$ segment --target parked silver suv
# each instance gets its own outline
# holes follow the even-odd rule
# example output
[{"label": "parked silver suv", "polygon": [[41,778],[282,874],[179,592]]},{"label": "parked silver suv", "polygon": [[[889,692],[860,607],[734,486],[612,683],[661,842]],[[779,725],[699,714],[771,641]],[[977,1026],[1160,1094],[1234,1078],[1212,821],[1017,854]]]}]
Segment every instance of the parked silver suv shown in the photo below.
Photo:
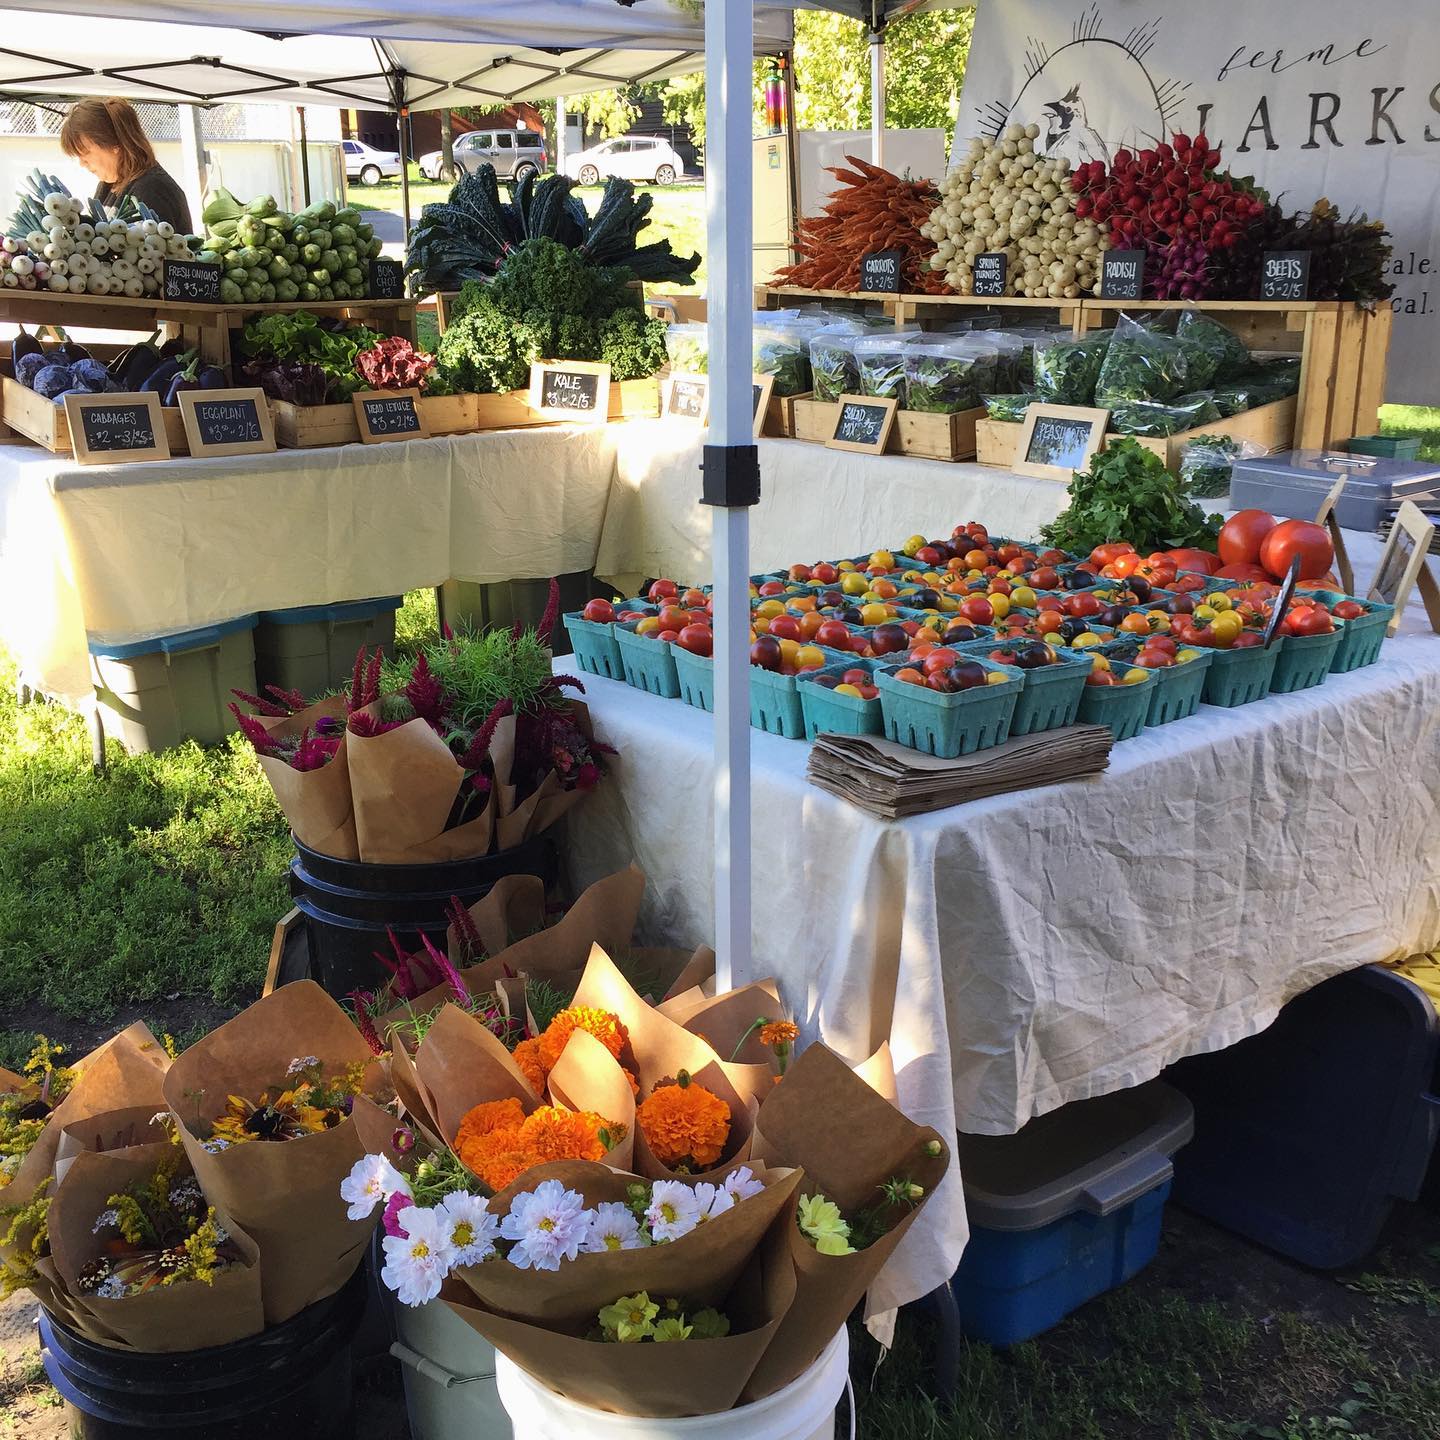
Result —
[{"label": "parked silver suv", "polygon": [[[457,168],[467,173],[474,173],[482,163],[492,163],[500,179],[522,179],[525,173],[542,173],[549,164],[543,135],[527,129],[471,130],[453,140],[454,160]],[[421,174],[432,181],[441,179],[442,153],[437,149],[421,156],[417,164]]]}]

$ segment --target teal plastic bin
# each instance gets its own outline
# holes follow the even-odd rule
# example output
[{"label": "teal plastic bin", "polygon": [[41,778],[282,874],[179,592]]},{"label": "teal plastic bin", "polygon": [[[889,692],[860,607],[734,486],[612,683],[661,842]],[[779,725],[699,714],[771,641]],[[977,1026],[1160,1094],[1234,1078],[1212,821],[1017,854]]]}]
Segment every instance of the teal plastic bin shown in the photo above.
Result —
[{"label": "teal plastic bin", "polygon": [[896,680],[891,670],[879,669],[875,673],[887,738],[925,753],[951,759],[1002,743],[1009,738],[1012,717],[1023,688],[1025,671],[985,660],[987,671],[1006,673],[1009,678],[1006,682],[948,694]]},{"label": "teal plastic bin", "polygon": [[1259,700],[1268,694],[1276,663],[1287,641],[1279,636],[1269,647],[1259,646],[1235,650],[1216,649],[1212,651],[1211,662],[1207,670],[1202,696],[1205,703],[1224,708],[1233,708]]},{"label": "teal plastic bin", "polygon": [[122,645],[89,644],[92,674],[102,728],[133,754],[169,749],[191,738],[203,744],[216,744],[237,727],[228,707],[234,688],[253,694],[257,689],[253,636],[258,617],[253,613],[209,626]]},{"label": "teal plastic bin", "polygon": [[[815,683],[813,679],[800,678],[799,686],[806,739],[813,741],[819,733],[851,735],[883,735],[886,730],[879,696],[870,700],[837,693],[833,690]],[[846,668],[867,670],[872,676],[879,662],[856,657],[854,663]]]},{"label": "teal plastic bin", "polygon": [[404,599],[400,595],[260,612],[253,635],[257,684],[297,691],[312,699],[335,693],[349,684],[358,650],[379,647],[389,656],[393,654],[396,614]]},{"label": "teal plastic bin", "polygon": [[1333,591],[1315,591],[1315,597],[1329,608],[1345,600],[1354,599],[1366,607],[1367,614],[1343,622],[1344,638],[1331,657],[1331,673],[1348,673],[1376,662],[1387,635],[1387,629],[1394,614],[1394,607],[1381,602],[1364,599]]},{"label": "teal plastic bin", "polygon": [[1145,726],[1154,691],[1157,687],[1157,671],[1150,671],[1145,682],[1132,685],[1098,686],[1084,685],[1079,705],[1077,718],[1081,723],[1107,725],[1116,741],[1134,738]]},{"label": "teal plastic bin", "polygon": [[714,672],[713,657],[694,654],[677,645],[672,645],[671,649],[677,677],[680,698],[693,707],[712,714],[714,709]]},{"label": "teal plastic bin", "polygon": [[[807,738],[800,688],[803,677],[783,675],[752,665],[750,681],[750,714],[752,727],[785,738],[798,740]],[[822,648],[828,662],[820,669],[825,673],[839,674],[852,667],[854,658],[837,651]]]},{"label": "teal plastic bin", "polygon": [[1171,1156],[1190,1140],[1194,1125],[1191,1103],[1171,1086],[1157,1081],[1136,1088],[1072,1104],[1035,1119],[1011,1137],[958,1135],[957,1154],[971,1234],[952,1287],[965,1333],[997,1347],[1008,1347],[1042,1334],[1084,1303],[1130,1279],[1156,1255],[1173,1171]]},{"label": "teal plastic bin", "polygon": [[1313,687],[1323,682],[1331,670],[1333,658],[1344,640],[1345,621],[1334,621],[1335,629],[1329,634],[1310,636],[1287,636],[1276,662],[1269,689],[1272,694],[1291,693]]},{"label": "teal plastic bin", "polygon": [[[1152,669],[1154,687],[1145,687],[1150,697],[1145,721],[1146,727],[1155,727],[1194,715],[1199,706],[1208,670],[1217,651],[1202,649],[1197,658],[1172,666]],[[1114,665],[1120,656],[1138,651],[1138,644],[1123,640],[1101,647],[1102,652]],[[1127,657],[1124,663],[1150,669]]]},{"label": "teal plastic bin", "polygon": [[620,681],[625,679],[619,644],[615,638],[613,622],[594,622],[585,620],[582,612],[566,612],[562,618],[577,663],[582,671]]},{"label": "teal plastic bin", "polygon": [[614,624],[613,633],[619,647],[625,682],[634,688],[665,698],[679,698],[680,689],[671,642],[637,635],[634,629],[635,622]]}]

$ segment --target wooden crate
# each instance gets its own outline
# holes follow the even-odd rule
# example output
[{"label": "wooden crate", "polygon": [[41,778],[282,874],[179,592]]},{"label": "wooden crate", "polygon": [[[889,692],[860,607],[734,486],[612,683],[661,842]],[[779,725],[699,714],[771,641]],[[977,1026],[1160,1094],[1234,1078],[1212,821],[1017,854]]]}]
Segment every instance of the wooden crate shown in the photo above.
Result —
[{"label": "wooden crate", "polygon": [[[33,441],[55,454],[72,455],[74,451],[65,407],[37,394],[7,375],[0,378],[0,411],[5,425],[16,434]],[[171,455],[188,455],[188,442],[180,410],[176,407],[161,410]],[[124,453],[116,451],[113,463],[124,463]]]},{"label": "wooden crate", "polygon": [[660,414],[660,383],[658,375],[635,380],[610,383],[608,417],[611,421],[624,419],[657,418]]},{"label": "wooden crate", "polygon": [[[283,448],[314,448],[360,443],[359,427],[353,403],[313,406],[303,406],[277,400],[272,402],[277,444]],[[419,403],[421,417],[431,435],[465,433],[480,429],[476,401],[505,397],[456,396],[422,397]]]},{"label": "wooden crate", "polygon": [[795,407],[798,402],[809,401],[814,399],[809,391],[799,395],[789,396],[772,396],[767,406],[763,434],[767,436],[792,437],[797,435]]},{"label": "wooden crate", "polygon": [[669,323],[680,322],[706,323],[708,315],[707,299],[704,295],[670,293],[649,296],[645,302],[646,310],[653,316]]},{"label": "wooden crate", "polygon": [[[965,309],[1015,310],[1027,313],[1026,324],[1035,325],[1045,319],[1045,312],[1054,312],[1060,324],[1070,325],[1075,334],[1081,333],[1082,300],[1059,300],[1014,296],[997,298],[955,295],[904,294],[898,297],[894,313],[897,327],[918,324],[922,327],[963,319]],[[1012,321],[997,328],[1008,328]]]},{"label": "wooden crate", "polygon": [[881,314],[894,318],[900,296],[876,292],[854,292],[835,290],[815,290],[794,286],[761,285],[755,287],[755,310],[773,310],[790,308],[802,304],[829,302],[839,302],[839,308],[868,309],[879,304]]},{"label": "wooden crate", "polygon": [[[1127,437],[1161,457],[1169,470],[1177,470],[1185,446],[1199,435],[1219,435],[1260,445],[1269,453],[1290,449],[1294,442],[1297,402],[1294,396],[1167,437],[1123,436],[1111,431],[1106,437],[1106,445]],[[979,463],[1008,469],[1012,468],[1022,427],[1020,423],[982,419],[976,424],[977,456]]]},{"label": "wooden crate", "polygon": [[[976,455],[978,425],[985,423],[983,407],[953,414],[897,410],[885,453],[952,461],[970,459]],[[838,402],[824,402],[805,396],[794,399],[795,438],[822,444],[833,434],[838,418]]]}]

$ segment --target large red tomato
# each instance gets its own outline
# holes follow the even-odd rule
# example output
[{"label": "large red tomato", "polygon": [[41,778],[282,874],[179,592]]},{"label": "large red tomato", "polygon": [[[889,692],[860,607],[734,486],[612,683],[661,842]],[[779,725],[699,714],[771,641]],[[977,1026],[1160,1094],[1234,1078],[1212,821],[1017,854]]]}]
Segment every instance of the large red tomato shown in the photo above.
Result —
[{"label": "large red tomato", "polygon": [[1279,524],[1264,538],[1260,552],[1260,562],[1271,575],[1280,578],[1286,574],[1293,559],[1300,557],[1300,579],[1313,579],[1323,575],[1334,560],[1333,544],[1326,529],[1309,521],[1290,519]]},{"label": "large red tomato", "polygon": [[1254,564],[1260,561],[1260,548],[1265,538],[1276,525],[1275,517],[1259,509],[1247,509],[1237,513],[1224,523],[1219,533],[1217,544],[1219,556],[1225,566],[1246,563]]},{"label": "large red tomato", "polygon": [[1179,548],[1165,552],[1167,558],[1179,569],[1213,575],[1220,567],[1222,563],[1218,555],[1207,551],[1191,548]]},{"label": "large red tomato", "polygon": [[1236,581],[1246,581],[1269,582],[1272,576],[1260,565],[1252,562],[1228,563],[1215,573],[1215,578]]}]

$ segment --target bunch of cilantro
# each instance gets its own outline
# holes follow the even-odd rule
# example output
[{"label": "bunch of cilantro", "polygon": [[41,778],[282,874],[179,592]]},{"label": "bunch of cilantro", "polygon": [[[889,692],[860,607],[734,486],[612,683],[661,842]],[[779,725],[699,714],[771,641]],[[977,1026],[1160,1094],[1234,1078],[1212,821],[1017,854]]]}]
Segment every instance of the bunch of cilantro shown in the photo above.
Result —
[{"label": "bunch of cilantro", "polygon": [[1119,439],[1093,456],[1086,471],[1075,473],[1069,487],[1069,507],[1041,532],[1046,544],[1083,555],[1105,542],[1129,541],[1141,555],[1157,550],[1186,547],[1213,549],[1222,519],[1218,514],[1208,514],[1188,499],[1183,484],[1167,470],[1159,456],[1130,439]]}]

